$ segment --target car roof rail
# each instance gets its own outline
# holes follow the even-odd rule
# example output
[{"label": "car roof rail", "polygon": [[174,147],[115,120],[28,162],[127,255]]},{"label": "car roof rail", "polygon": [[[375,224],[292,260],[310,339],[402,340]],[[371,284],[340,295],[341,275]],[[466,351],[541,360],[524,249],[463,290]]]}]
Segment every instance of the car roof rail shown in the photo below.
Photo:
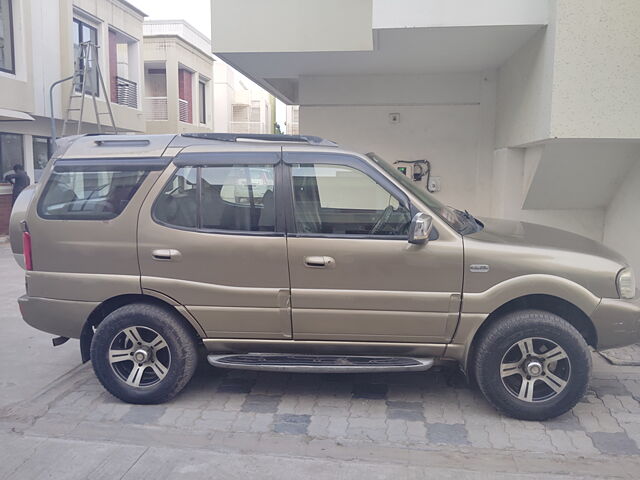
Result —
[{"label": "car roof rail", "polygon": [[242,140],[252,140],[278,142],[285,142],[306,143],[312,145],[338,147],[337,143],[316,136],[300,135],[274,134],[252,134],[230,133],[182,133],[183,137],[199,138],[218,141],[235,142]]}]

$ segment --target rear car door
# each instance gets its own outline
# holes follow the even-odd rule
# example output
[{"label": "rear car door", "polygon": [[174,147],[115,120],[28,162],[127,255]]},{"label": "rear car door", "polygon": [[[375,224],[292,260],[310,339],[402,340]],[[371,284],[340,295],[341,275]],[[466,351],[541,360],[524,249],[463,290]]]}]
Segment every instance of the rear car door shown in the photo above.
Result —
[{"label": "rear car door", "polygon": [[444,343],[450,340],[457,325],[462,284],[462,240],[444,229],[439,233],[435,229],[433,239],[426,246],[407,243],[408,228],[412,217],[417,211],[405,194],[372,165],[360,157],[337,153],[295,151],[295,147],[284,147],[284,161],[288,171],[291,204],[288,225],[288,252],[290,269],[293,334],[295,340]]},{"label": "rear car door", "polygon": [[276,173],[281,156],[280,146],[255,146],[248,152],[207,151],[201,147],[191,147],[184,150],[174,159],[173,166],[165,171],[148,196],[140,213],[138,236],[138,249],[143,291],[158,292],[185,306],[203,328],[207,337],[226,338],[283,339],[292,338],[289,305],[289,283],[283,218],[276,215],[276,193],[279,187]]}]

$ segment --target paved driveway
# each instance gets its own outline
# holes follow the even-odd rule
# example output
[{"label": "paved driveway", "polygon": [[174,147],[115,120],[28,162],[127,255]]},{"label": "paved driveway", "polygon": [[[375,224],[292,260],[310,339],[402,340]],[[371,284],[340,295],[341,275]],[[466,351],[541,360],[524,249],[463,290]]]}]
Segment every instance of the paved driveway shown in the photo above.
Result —
[{"label": "paved driveway", "polygon": [[[24,326],[10,306],[23,285],[19,270],[13,278],[3,277],[3,320],[10,335],[0,335],[0,386],[11,391],[0,406],[0,478],[141,478],[224,478],[256,476],[260,478],[423,478],[433,476],[441,478],[489,477],[493,478],[588,477],[635,478],[640,470],[640,367],[614,367],[595,354],[592,387],[583,402],[565,416],[545,423],[516,421],[499,415],[454,372],[438,371],[424,374],[328,375],[261,373],[216,370],[203,364],[190,384],[174,401],[159,406],[133,406],[119,402],[101,388],[89,365],[80,366],[77,345],[50,348],[48,336]],[[16,343],[35,357],[25,362]],[[8,251],[4,247],[0,265],[6,266]]]}]

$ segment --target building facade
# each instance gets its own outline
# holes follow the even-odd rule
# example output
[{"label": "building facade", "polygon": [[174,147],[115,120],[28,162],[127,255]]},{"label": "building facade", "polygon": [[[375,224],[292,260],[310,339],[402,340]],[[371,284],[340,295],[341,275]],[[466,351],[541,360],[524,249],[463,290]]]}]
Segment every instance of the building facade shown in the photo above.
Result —
[{"label": "building facade", "polygon": [[213,105],[213,88],[214,62],[210,47],[210,40],[200,32],[182,20],[173,21],[147,21],[144,25],[144,71],[145,87],[144,110],[146,121],[146,132],[153,133],[212,132],[214,123]]},{"label": "building facade", "polygon": [[214,125],[217,132],[252,133],[273,133],[275,121],[275,101],[274,97],[238,72],[223,61],[216,58],[214,66],[214,79],[215,91],[214,96],[216,104]]},{"label": "building facade", "polygon": [[[32,181],[37,181],[50,155],[50,139],[51,135],[49,89],[54,82],[73,75],[75,60],[80,42],[92,41],[98,46],[98,59],[105,85],[104,89],[94,81],[99,112],[106,112],[105,97],[110,99],[117,127],[123,131],[144,131],[145,125],[141,107],[142,85],[141,41],[144,13],[124,0],[0,0],[0,164],[1,182],[15,164],[23,165]],[[72,86],[69,80],[53,90],[53,116],[60,132]],[[10,203],[11,185],[0,182],[0,235],[6,232]],[[97,131],[95,112],[90,101],[85,101],[82,133]],[[77,133],[77,123],[70,122],[68,134]],[[69,118],[77,119],[78,111],[72,111]]]},{"label": "building facade", "polygon": [[[389,161],[429,159],[435,195],[443,202],[482,215],[542,223],[573,231],[601,241],[624,254],[640,275],[640,251],[635,240],[640,232],[640,92],[640,62],[638,36],[640,29],[640,2],[627,0],[490,0],[483,2],[460,0],[291,0],[258,1],[212,0],[212,34],[214,53],[288,104],[300,104],[299,132],[326,137],[358,151],[375,151]],[[248,8],[254,13],[239,31],[232,20]]]}]

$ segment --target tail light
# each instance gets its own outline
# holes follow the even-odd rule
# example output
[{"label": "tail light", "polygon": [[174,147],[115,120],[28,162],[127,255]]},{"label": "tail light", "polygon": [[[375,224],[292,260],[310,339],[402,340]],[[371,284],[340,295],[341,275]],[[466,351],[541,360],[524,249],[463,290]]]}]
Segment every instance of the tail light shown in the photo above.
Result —
[{"label": "tail light", "polygon": [[22,235],[23,245],[23,251],[25,266],[26,271],[33,271],[32,252],[32,247],[31,236],[29,232],[25,231]]}]

